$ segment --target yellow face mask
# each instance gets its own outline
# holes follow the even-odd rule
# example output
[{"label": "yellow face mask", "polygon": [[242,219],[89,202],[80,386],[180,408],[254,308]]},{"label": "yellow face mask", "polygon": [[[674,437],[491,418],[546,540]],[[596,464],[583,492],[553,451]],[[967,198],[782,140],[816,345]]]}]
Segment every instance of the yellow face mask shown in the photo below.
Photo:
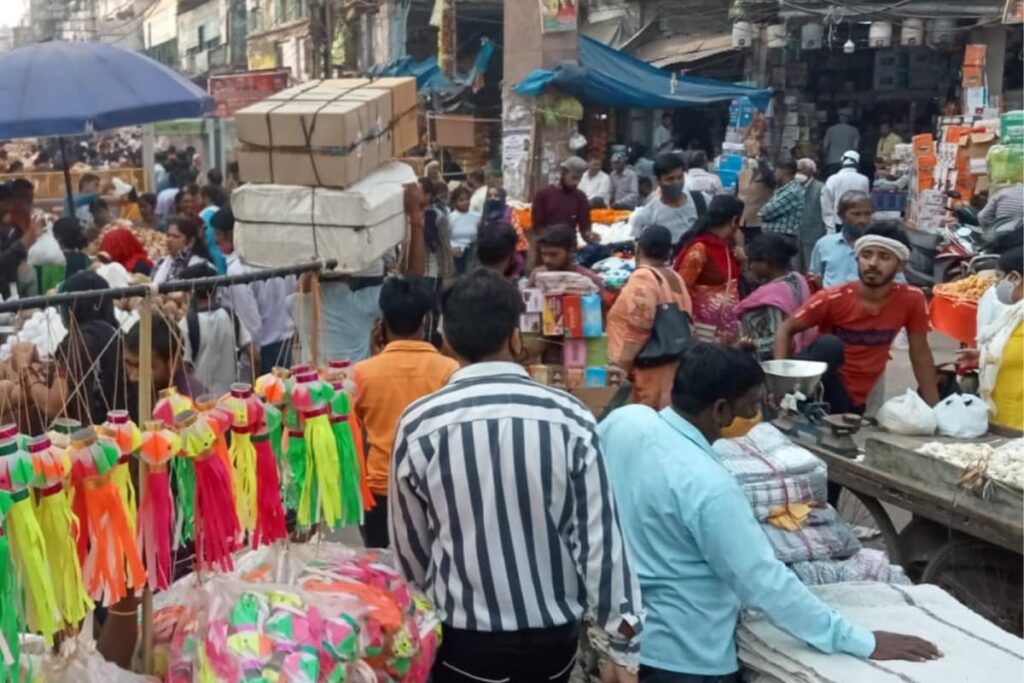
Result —
[{"label": "yellow face mask", "polygon": [[722,438],[737,438],[745,435],[764,419],[760,410],[754,417],[748,419],[739,417],[735,417],[728,427],[722,429],[721,434]]}]

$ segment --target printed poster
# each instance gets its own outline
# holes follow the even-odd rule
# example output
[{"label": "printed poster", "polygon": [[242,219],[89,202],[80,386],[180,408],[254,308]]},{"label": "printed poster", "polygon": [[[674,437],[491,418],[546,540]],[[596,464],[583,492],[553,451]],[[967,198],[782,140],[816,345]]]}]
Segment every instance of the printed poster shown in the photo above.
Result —
[{"label": "printed poster", "polygon": [[577,4],[579,0],[539,0],[543,33],[551,33],[573,31],[577,30],[578,9]]}]

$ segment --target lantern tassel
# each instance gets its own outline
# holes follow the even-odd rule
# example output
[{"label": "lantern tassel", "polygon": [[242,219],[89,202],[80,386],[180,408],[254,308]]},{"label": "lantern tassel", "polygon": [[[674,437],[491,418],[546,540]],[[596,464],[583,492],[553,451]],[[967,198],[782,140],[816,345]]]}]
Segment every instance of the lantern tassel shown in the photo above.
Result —
[{"label": "lantern tassel", "polygon": [[284,510],[280,492],[280,481],[275,457],[268,434],[253,436],[253,442],[257,456],[258,506],[256,528],[252,538],[252,547],[256,548],[260,545],[268,545],[287,536],[287,531]]},{"label": "lantern tassel", "polygon": [[196,520],[200,527],[197,536],[197,555],[206,566],[215,566],[224,571],[233,571],[232,553],[238,548],[238,540],[241,532],[236,510],[233,501],[229,477],[224,465],[217,456],[208,454],[195,459],[196,501]]},{"label": "lantern tassel", "polygon": [[110,477],[101,475],[85,481],[84,488],[90,528],[93,533],[90,550],[86,565],[83,569],[90,596],[108,605],[116,604],[128,595],[128,581],[134,589],[140,589],[146,582],[146,573],[124,507],[121,495]]},{"label": "lantern tassel", "polygon": [[151,466],[146,479],[146,485],[139,512],[140,524],[138,532],[139,545],[146,559],[149,585],[152,590],[163,590],[169,587],[172,576],[171,567],[171,537],[173,508],[168,471],[164,468],[157,469]]},{"label": "lantern tassel", "polygon": [[7,517],[12,554],[17,562],[22,585],[27,589],[28,605],[28,624],[31,630],[40,633],[48,646],[53,646],[53,635],[59,628],[56,598],[47,558],[45,540],[32,508],[28,489],[12,493],[13,503]]},{"label": "lantern tassel", "polygon": [[238,520],[243,530],[252,535],[255,529],[257,519],[258,497],[256,462],[256,451],[252,443],[251,435],[246,429],[233,429],[230,451],[234,470],[234,496],[237,509]]},{"label": "lantern tassel", "polygon": [[[326,409],[321,409],[306,414],[305,437],[307,445],[307,465],[311,459],[313,466],[312,477],[307,475],[300,502],[300,512],[304,509],[313,509],[315,496],[319,497],[319,504],[313,511],[314,516],[318,522],[322,511],[322,519],[329,528],[338,528],[341,521],[341,495],[340,484],[341,476],[337,446]],[[316,490],[314,494],[314,483]]]},{"label": "lantern tassel", "polygon": [[53,578],[57,608],[66,624],[76,627],[93,610],[94,604],[85,590],[82,578],[82,570],[78,552],[77,541],[79,521],[71,509],[68,492],[58,483],[49,488],[40,489],[38,502],[35,511],[46,547],[48,560]]}]

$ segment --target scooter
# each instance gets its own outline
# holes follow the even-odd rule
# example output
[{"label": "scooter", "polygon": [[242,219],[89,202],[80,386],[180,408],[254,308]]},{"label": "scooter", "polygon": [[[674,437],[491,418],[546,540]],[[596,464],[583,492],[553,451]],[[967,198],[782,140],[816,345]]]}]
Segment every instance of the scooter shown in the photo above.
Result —
[{"label": "scooter", "polygon": [[934,286],[966,276],[969,272],[968,266],[975,253],[972,230],[965,226],[953,225],[934,230],[920,229],[908,231],[912,249],[905,275],[909,283],[922,289],[929,293]]}]

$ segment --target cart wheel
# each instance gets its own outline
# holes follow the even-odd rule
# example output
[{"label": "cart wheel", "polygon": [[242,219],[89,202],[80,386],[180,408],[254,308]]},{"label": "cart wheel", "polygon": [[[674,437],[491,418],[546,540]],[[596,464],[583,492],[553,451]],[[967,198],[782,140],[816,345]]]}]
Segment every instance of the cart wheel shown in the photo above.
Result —
[{"label": "cart wheel", "polygon": [[882,504],[875,498],[844,487],[839,496],[836,508],[840,516],[852,526],[858,537],[866,547],[879,548],[883,546],[887,553],[891,564],[903,566],[903,561],[899,536],[889,515]]},{"label": "cart wheel", "polygon": [[1024,632],[1024,585],[1024,570],[1021,563],[1021,556],[994,545],[974,540],[952,540],[939,550],[924,569],[921,578],[921,583],[930,583],[941,587],[966,605],[1003,629],[1019,636]]}]

